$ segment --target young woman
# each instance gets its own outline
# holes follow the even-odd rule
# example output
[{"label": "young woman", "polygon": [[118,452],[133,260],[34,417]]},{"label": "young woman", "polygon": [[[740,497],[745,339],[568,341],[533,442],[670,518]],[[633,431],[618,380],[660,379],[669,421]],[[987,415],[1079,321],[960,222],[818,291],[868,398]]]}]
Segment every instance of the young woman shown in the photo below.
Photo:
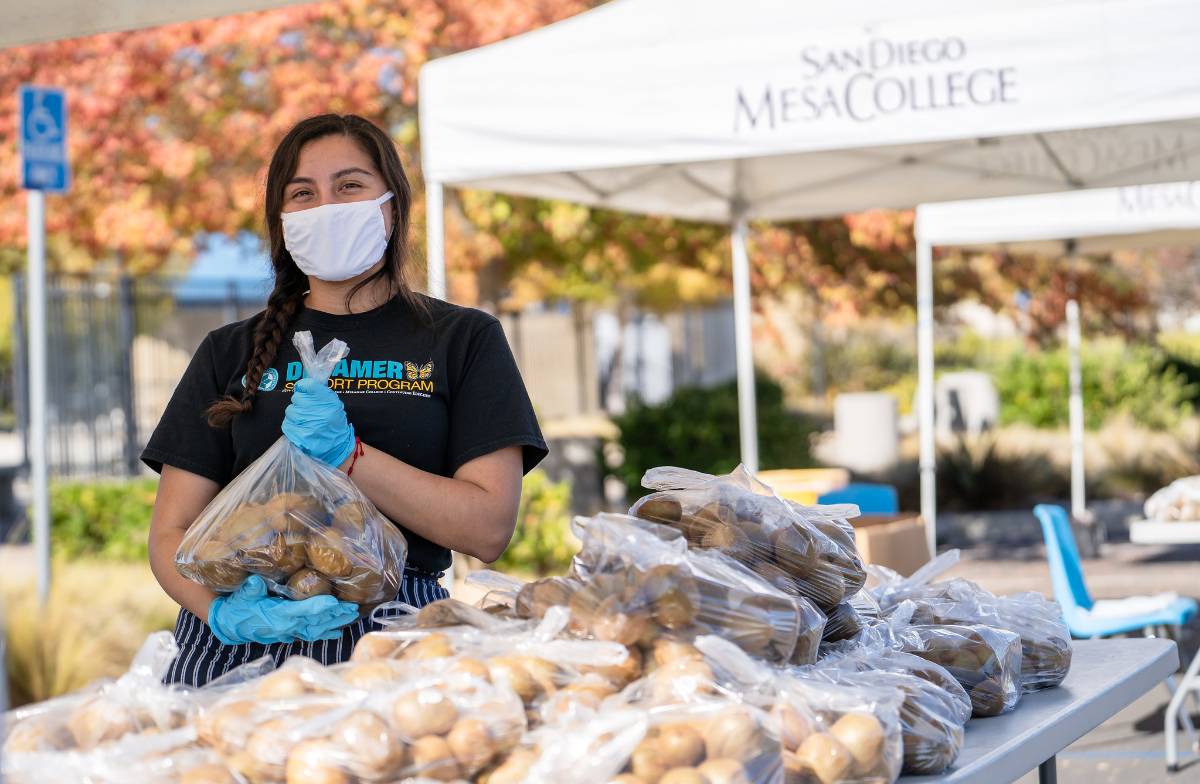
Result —
[{"label": "young woman", "polygon": [[[447,595],[437,581],[451,563],[451,549],[491,562],[505,550],[514,527],[522,476],[548,452],[519,372],[498,321],[490,315],[416,294],[405,282],[411,191],[396,150],[388,135],[359,116],[322,115],[303,120],[286,135],[274,153],[267,174],[265,206],[274,284],[263,313],[211,332],[199,346],[141,457],[161,478],[150,531],[150,563],[160,584],[181,606],[174,634],[181,649],[165,680],[199,686],[244,662],[269,653],[278,662],[297,652],[327,663],[345,660],[371,623],[357,618],[357,608],[324,595],[296,602],[268,595],[260,578],[253,577],[226,598],[179,575],[173,561],[184,533],[214,496],[283,434],[302,451],[344,472],[406,536],[410,551],[398,599],[419,606]],[[348,361],[325,386],[298,377],[299,359],[291,339],[296,330],[310,330],[318,349],[334,336],[348,342]]]}]

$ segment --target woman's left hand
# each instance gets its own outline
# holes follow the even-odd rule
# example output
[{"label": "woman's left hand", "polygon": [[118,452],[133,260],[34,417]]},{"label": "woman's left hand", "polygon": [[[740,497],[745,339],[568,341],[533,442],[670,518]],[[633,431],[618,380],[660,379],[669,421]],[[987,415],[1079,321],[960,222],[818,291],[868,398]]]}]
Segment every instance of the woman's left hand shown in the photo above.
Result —
[{"label": "woman's left hand", "polygon": [[308,377],[296,382],[291,402],[286,409],[282,427],[283,432],[290,442],[306,454],[336,469],[349,458],[355,447],[355,436],[353,426],[348,422],[343,404],[339,396],[326,385]]}]

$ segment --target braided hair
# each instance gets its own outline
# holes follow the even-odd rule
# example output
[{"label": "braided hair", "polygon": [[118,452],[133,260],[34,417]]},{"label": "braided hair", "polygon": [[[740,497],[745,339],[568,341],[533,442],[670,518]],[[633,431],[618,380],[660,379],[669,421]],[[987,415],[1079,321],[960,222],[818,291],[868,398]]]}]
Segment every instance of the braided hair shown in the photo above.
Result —
[{"label": "braided hair", "polygon": [[340,133],[357,142],[371,158],[394,197],[388,204],[393,209],[394,227],[384,253],[384,263],[380,269],[354,286],[347,296],[347,306],[360,289],[385,278],[418,314],[427,314],[427,307],[413,292],[406,280],[408,240],[412,193],[395,145],[385,132],[364,118],[354,115],[323,114],[302,120],[288,132],[274,152],[267,173],[265,205],[265,217],[275,282],[265,309],[255,324],[250,356],[245,373],[245,383],[240,395],[228,395],[214,402],[206,411],[208,423],[214,427],[227,427],[236,415],[251,412],[263,374],[273,362],[309,287],[307,277],[294,262],[284,243],[281,215],[285,188],[295,173],[303,146],[312,140]]}]

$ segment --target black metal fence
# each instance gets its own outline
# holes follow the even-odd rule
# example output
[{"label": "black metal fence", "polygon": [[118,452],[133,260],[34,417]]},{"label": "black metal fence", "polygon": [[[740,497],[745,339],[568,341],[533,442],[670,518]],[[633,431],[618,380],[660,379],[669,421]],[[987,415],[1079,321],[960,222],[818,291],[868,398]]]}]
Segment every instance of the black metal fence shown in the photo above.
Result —
[{"label": "black metal fence", "polygon": [[[224,284],[206,290],[189,281],[186,300],[179,297],[179,279],[123,277],[109,280],[61,277],[47,280],[47,448],[51,477],[64,478],[131,475],[141,471],[138,456],[167,398],[179,379],[180,361],[189,356],[208,330],[258,311],[263,298]],[[15,318],[11,377],[3,388],[11,394],[17,434],[28,433],[27,329],[23,280],[14,280]],[[160,364],[153,359],[155,346],[175,361]],[[149,358],[139,362],[136,355]]]}]

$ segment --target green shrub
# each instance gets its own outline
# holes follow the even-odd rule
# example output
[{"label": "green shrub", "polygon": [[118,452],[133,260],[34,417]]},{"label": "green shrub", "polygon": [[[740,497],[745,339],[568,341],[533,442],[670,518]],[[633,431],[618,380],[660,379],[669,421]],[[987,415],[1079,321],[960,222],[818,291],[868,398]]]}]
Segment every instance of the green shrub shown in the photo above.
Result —
[{"label": "green shrub", "polygon": [[570,530],[571,490],[569,482],[552,482],[543,470],[533,470],[523,479],[522,496],[513,539],[494,567],[500,570],[539,575],[556,574],[564,571],[579,548],[579,543]]},{"label": "green shrub", "polygon": [[[642,475],[652,466],[673,465],[713,474],[729,473],[739,462],[739,432],[736,382],[709,388],[681,388],[660,405],[646,405],[634,401],[624,414],[613,418],[620,431],[619,441],[624,453],[624,462],[616,472],[625,484],[630,502],[646,493],[640,484]],[[756,385],[760,469],[799,468],[813,465],[809,442],[814,426],[806,418],[791,412],[784,405],[782,388],[769,378],[758,377]]]},{"label": "green shrub", "polygon": [[[1169,429],[1192,413],[1192,402],[1198,391],[1180,371],[1170,366],[1164,353],[1154,347],[1125,345],[1113,340],[1086,345],[1081,356],[1085,420],[1088,429],[1097,429],[1115,414],[1127,414],[1137,423],[1150,429]],[[1015,352],[990,370],[1001,400],[1001,423],[1022,423],[1041,428],[1063,427],[1068,423],[1068,361],[1065,349],[1043,352]]]},{"label": "green shrub", "polygon": [[68,558],[87,556],[123,561],[145,561],[147,557],[147,539],[158,479],[134,479],[132,480],[54,483],[51,488],[52,545],[57,556]]}]

